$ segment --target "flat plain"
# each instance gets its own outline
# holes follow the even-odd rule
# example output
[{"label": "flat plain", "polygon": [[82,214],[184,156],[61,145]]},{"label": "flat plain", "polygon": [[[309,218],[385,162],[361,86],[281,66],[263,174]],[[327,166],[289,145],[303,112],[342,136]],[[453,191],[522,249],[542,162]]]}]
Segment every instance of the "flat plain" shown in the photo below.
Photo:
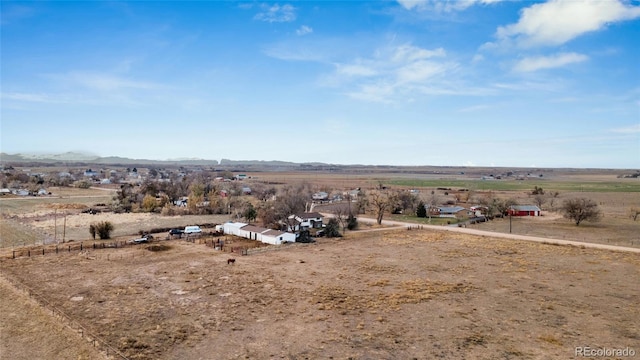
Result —
[{"label": "flat plain", "polygon": [[[26,199],[1,199],[3,252],[1,257],[3,326],[0,339],[3,358],[32,358],[40,356],[69,359],[117,358],[113,352],[106,356],[106,345],[130,359],[329,359],[543,359],[576,358],[575,347],[635,349],[640,354],[640,292],[640,257],[634,253],[553,245],[429,230],[384,229],[377,231],[349,232],[341,239],[318,239],[317,243],[288,245],[248,255],[218,251],[201,243],[159,238],[155,243],[119,248],[93,249],[87,229],[88,223],[106,218],[116,223],[116,240],[126,241],[143,229],[226,222],[228,216],[173,217],[145,214],[82,214],[80,210],[110,199],[110,193],[92,188],[79,193],[62,188],[57,197]],[[537,219],[517,219],[512,224],[515,233],[637,247],[639,227],[627,214],[628,207],[640,205],[637,179],[616,179],[612,172],[570,175],[545,182],[527,180],[521,189],[491,189],[492,195],[529,199],[527,191],[535,185],[551,190],[564,182],[562,197],[585,195],[595,198],[605,214],[602,222],[575,226],[552,210]],[[410,189],[420,184],[400,184],[426,175],[389,174],[349,175],[288,173],[258,173],[253,181],[280,183],[308,181],[318,187],[329,186],[374,188],[383,183]],[[11,250],[30,248],[37,254],[43,237],[60,241],[63,227],[65,239],[86,244],[84,250],[11,259]],[[446,184],[447,176],[428,175],[439,182],[419,187],[421,195]],[[502,219],[476,227],[506,233],[508,220]],[[77,327],[60,320],[57,310],[87,330],[79,335]],[[591,187],[597,191],[575,191],[576,184],[600,183]],[[226,264],[229,257],[237,259],[234,265]],[[480,184],[471,190],[480,195]],[[626,191],[614,190],[621,183]]]}]

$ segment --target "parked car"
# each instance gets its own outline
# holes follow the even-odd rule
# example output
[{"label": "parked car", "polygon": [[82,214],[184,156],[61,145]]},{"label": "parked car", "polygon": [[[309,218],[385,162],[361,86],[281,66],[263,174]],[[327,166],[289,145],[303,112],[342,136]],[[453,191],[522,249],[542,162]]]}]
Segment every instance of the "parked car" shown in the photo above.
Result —
[{"label": "parked car", "polygon": [[147,237],[143,237],[141,238],[133,239],[128,241],[129,244],[136,244],[147,243],[149,242],[149,238]]},{"label": "parked car", "polygon": [[175,228],[169,231],[169,235],[172,236],[176,236],[181,237],[184,232],[184,230]]},{"label": "parked car", "polygon": [[201,233],[202,231],[199,226],[186,226],[184,230],[184,233],[188,235],[188,234],[192,234]]},{"label": "parked car", "polygon": [[132,244],[136,244],[147,243],[153,240],[153,236],[149,234],[146,234],[141,237],[136,239],[129,240],[128,243]]}]

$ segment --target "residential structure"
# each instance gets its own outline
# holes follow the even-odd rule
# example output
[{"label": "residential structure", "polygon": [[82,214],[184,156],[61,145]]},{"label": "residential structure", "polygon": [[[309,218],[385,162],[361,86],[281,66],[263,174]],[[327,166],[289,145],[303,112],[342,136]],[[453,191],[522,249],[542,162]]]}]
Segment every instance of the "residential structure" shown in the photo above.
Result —
[{"label": "residential structure", "polygon": [[289,216],[288,231],[296,231],[305,230],[311,228],[323,228],[323,215],[319,213],[315,212],[304,212],[306,213],[293,214]]},{"label": "residential structure", "polygon": [[431,207],[427,209],[429,211],[430,215],[443,218],[460,218],[465,217],[469,215],[469,210],[463,207],[459,206],[443,206],[439,207]]}]

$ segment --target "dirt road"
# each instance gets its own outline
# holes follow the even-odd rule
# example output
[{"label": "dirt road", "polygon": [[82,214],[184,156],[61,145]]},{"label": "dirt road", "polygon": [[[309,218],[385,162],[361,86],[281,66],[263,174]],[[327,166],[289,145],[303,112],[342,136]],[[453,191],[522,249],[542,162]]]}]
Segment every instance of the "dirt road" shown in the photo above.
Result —
[{"label": "dirt road", "polygon": [[[481,236],[519,240],[558,245],[567,245],[588,248],[640,253],[640,248],[635,248],[611,245],[556,239],[522,235],[500,233],[460,227],[447,226],[426,225],[388,220],[383,220],[382,225],[399,228],[418,227],[422,229],[429,229],[453,232]],[[358,221],[369,223],[376,223],[375,219],[363,217],[359,217]],[[323,216],[330,218],[335,215],[328,213],[322,213]],[[377,231],[377,229],[363,230],[364,231]]]}]

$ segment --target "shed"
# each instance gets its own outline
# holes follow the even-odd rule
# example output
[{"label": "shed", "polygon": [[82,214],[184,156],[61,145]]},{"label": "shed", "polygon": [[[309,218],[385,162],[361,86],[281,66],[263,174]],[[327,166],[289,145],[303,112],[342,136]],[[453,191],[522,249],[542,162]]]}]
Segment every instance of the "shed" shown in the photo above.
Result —
[{"label": "shed", "polygon": [[540,216],[541,214],[541,210],[538,206],[534,205],[512,205],[508,210],[508,214],[512,216]]},{"label": "shed", "polygon": [[228,222],[224,224],[223,225],[224,233],[226,234],[239,236],[240,228],[247,225],[246,223],[232,222]]}]

